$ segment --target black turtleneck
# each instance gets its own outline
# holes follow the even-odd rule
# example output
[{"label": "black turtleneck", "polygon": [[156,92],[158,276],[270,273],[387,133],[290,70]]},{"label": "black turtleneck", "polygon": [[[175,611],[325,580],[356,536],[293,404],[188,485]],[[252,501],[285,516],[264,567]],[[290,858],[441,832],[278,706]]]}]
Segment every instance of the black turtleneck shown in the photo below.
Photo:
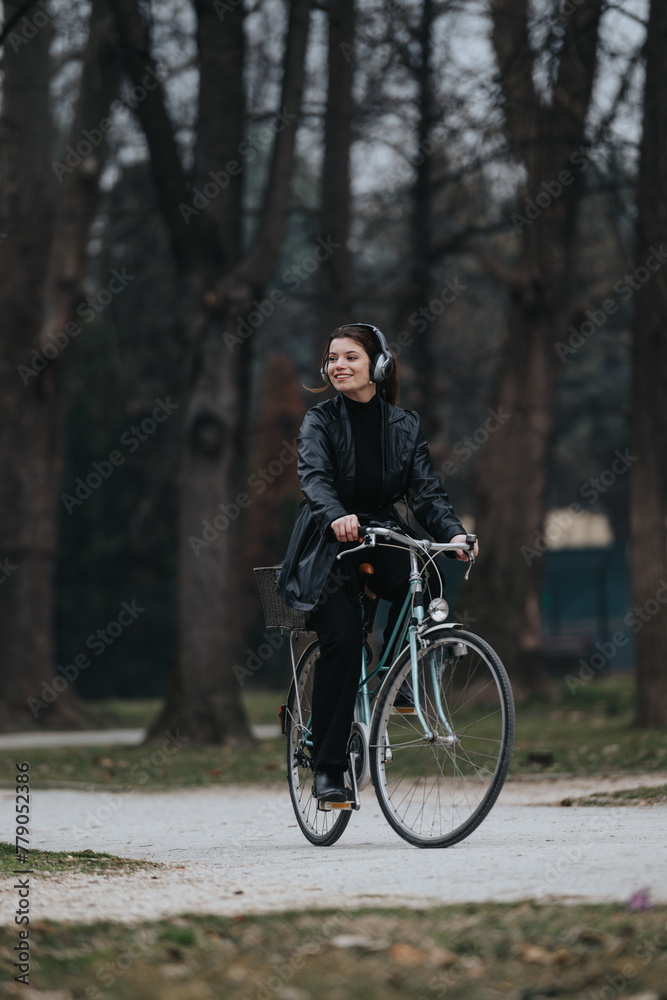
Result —
[{"label": "black turtleneck", "polygon": [[379,397],[377,393],[367,402],[359,402],[344,396],[345,403],[351,422],[356,455],[356,472],[353,496],[351,502],[351,512],[358,514],[376,512],[379,507],[379,500],[382,480],[381,427],[381,409]]}]

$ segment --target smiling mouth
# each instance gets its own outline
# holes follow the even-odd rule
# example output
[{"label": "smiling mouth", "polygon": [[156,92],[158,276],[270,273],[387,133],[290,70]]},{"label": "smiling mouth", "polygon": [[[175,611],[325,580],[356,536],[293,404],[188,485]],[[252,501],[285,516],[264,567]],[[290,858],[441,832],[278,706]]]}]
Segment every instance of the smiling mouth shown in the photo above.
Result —
[{"label": "smiling mouth", "polygon": [[348,374],[343,374],[345,375],[339,375],[333,376],[338,380],[344,380],[344,379],[352,377],[352,376]]}]

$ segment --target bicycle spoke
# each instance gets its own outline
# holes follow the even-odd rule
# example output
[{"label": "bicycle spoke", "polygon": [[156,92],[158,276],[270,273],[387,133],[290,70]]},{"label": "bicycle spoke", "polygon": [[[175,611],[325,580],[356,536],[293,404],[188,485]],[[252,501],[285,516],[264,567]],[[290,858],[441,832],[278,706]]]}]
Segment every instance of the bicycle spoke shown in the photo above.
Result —
[{"label": "bicycle spoke", "polygon": [[[392,712],[393,702],[402,684],[413,677],[408,652],[392,670],[374,721],[371,750],[378,798],[386,817],[402,837],[420,846],[447,846],[472,832],[496,799],[509,765],[513,731],[513,710],[510,690],[504,671],[494,652],[469,633],[443,629],[443,635],[417,652],[417,687],[412,693],[418,697],[423,717],[433,737],[427,740],[416,715],[407,716]],[[451,735],[444,725],[443,717],[451,728]]]}]

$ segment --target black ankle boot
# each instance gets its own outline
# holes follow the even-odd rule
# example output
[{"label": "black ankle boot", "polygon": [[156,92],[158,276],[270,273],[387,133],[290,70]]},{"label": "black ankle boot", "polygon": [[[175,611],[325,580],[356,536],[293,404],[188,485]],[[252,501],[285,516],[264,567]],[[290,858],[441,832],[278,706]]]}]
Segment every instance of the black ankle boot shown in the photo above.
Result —
[{"label": "black ankle boot", "polygon": [[342,802],[347,801],[347,792],[344,785],[343,770],[334,768],[326,768],[324,769],[318,769],[315,775],[314,788],[313,795],[319,800],[338,802]]}]

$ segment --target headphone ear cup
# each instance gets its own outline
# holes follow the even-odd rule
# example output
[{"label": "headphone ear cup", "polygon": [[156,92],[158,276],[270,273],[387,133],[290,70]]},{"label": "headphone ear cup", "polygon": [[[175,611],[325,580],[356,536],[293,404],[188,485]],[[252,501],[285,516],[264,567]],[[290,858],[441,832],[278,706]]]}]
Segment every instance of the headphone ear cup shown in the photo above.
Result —
[{"label": "headphone ear cup", "polygon": [[394,365],[392,356],[383,352],[374,356],[370,370],[370,380],[374,383],[379,384],[386,380],[393,372]]},{"label": "headphone ear cup", "polygon": [[327,373],[325,368],[323,366],[320,371],[322,380],[325,384],[329,384],[330,381]]}]

